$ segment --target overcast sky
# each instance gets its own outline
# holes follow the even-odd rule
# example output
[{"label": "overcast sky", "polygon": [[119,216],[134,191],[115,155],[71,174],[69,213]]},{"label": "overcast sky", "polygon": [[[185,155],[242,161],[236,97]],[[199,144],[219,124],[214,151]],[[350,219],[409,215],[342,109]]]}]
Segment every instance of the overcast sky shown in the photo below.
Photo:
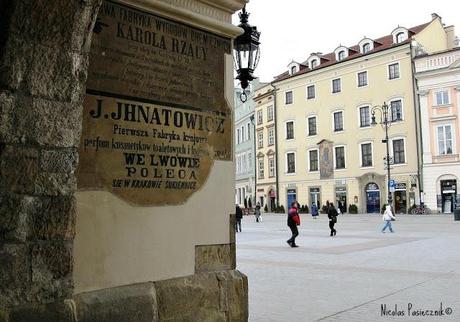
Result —
[{"label": "overcast sky", "polygon": [[[364,36],[375,39],[390,34],[398,25],[408,28],[431,21],[431,13],[437,13],[446,25],[455,25],[456,35],[460,35],[460,0],[386,0],[382,1],[368,0],[350,0],[346,1],[332,0],[283,0],[279,1],[269,0],[250,0],[246,8],[250,12],[249,23],[256,26],[261,33],[261,59],[255,73],[262,81],[272,81],[273,77],[287,70],[287,66],[291,60],[301,62],[305,61],[312,52],[330,53],[340,44],[350,46],[357,44]],[[233,24],[240,24],[236,14],[233,18]]]}]

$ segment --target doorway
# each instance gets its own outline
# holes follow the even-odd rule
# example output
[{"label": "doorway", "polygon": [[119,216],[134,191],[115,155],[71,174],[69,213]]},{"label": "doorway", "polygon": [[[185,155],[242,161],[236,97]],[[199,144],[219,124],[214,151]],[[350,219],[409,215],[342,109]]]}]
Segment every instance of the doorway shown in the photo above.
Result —
[{"label": "doorway", "polygon": [[457,189],[456,188],[456,180],[441,180],[441,201],[442,213],[448,214],[453,213],[454,209],[455,209],[456,193]]},{"label": "doorway", "polygon": [[319,186],[314,188],[310,188],[310,204],[309,206],[310,208],[313,203],[317,205],[319,211],[321,208],[320,190]]},{"label": "doorway", "polygon": [[290,207],[293,201],[297,200],[297,198],[296,189],[287,189],[287,204],[286,209],[287,211]]},{"label": "doorway", "polygon": [[347,196],[346,187],[336,187],[336,207],[339,208],[341,213],[345,213],[347,210]]},{"label": "doorway", "polygon": [[399,213],[398,214],[407,212],[407,201],[406,188],[406,184],[404,183],[396,183],[395,190],[395,196],[394,200],[395,204],[395,213]]},{"label": "doorway", "polygon": [[375,183],[368,183],[366,186],[365,190],[366,194],[366,209],[368,213],[380,213],[380,195],[379,186]]}]

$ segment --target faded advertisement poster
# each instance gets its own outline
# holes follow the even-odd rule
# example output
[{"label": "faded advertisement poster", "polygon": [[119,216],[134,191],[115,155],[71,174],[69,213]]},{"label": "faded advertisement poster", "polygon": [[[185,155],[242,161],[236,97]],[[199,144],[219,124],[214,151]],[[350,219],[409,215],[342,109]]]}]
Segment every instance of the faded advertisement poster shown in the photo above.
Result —
[{"label": "faded advertisement poster", "polygon": [[106,190],[133,204],[140,205],[181,204],[204,184],[209,174],[214,160],[232,160],[232,121],[231,110],[224,97],[224,55],[230,54],[231,46],[230,40],[120,4],[104,1],[94,28],[87,85],[87,94],[84,101],[83,130],[79,149],[78,188],[82,190]]},{"label": "faded advertisement poster", "polygon": [[318,143],[319,147],[319,155],[320,175],[320,179],[328,179],[333,178],[333,142],[327,140],[323,140]]}]

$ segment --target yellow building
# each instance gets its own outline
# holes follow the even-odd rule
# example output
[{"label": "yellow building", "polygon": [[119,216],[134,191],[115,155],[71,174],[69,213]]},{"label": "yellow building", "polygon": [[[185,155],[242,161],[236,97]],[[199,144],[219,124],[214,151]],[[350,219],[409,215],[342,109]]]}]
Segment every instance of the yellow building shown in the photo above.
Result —
[{"label": "yellow building", "polygon": [[274,89],[271,83],[255,91],[253,100],[255,101],[256,147],[256,200],[264,209],[266,204],[268,212],[274,211],[276,203],[277,193],[278,189],[277,185],[276,148],[276,126],[275,119],[276,119],[275,110]]},{"label": "yellow building", "polygon": [[[340,204],[342,211],[348,211],[350,204],[356,205],[359,212],[379,212],[388,197],[388,181],[384,158],[386,154],[385,131],[384,126],[371,124],[373,108],[386,103],[389,107],[389,148],[391,177],[394,181],[393,205],[396,212],[406,212],[411,205],[419,202],[420,148],[417,137],[415,86],[412,68],[412,58],[416,48],[423,48],[426,52],[437,51],[449,48],[453,42],[452,30],[444,27],[440,17],[433,15],[432,20],[425,24],[411,28],[397,27],[389,35],[376,39],[363,38],[357,45],[347,47],[340,45],[330,54],[313,53],[304,63],[290,62],[287,72],[277,77],[273,84],[276,88],[277,153],[279,160],[279,192],[280,204],[287,207],[294,198],[301,204],[313,204],[324,205],[328,201]],[[376,110],[375,115],[377,123],[382,122],[382,115]]]}]

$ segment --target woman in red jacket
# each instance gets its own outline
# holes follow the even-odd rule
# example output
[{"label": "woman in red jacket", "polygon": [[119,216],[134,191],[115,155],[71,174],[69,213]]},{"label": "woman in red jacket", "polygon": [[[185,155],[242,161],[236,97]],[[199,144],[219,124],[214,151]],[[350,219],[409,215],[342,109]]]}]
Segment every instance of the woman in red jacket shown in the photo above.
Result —
[{"label": "woman in red jacket", "polygon": [[296,200],[291,203],[291,207],[288,211],[287,224],[288,226],[291,230],[292,234],[291,238],[287,240],[287,243],[292,247],[298,247],[298,246],[295,242],[295,238],[299,235],[297,226],[300,225],[300,218],[298,212],[298,204]]}]

